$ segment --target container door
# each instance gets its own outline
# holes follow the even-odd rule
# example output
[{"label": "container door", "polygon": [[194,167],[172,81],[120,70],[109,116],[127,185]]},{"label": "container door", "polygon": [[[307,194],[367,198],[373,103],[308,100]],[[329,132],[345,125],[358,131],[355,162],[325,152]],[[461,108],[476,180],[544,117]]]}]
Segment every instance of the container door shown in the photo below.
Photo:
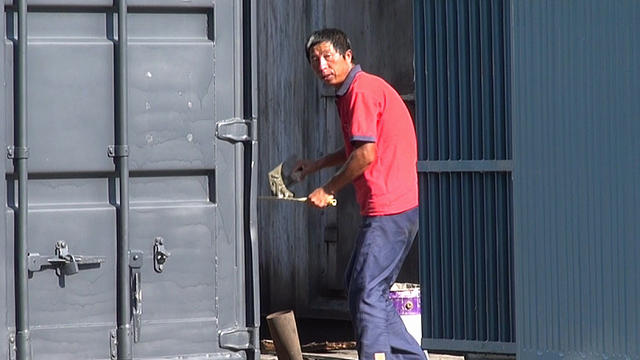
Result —
[{"label": "container door", "polygon": [[[28,172],[29,210],[28,214],[27,249],[32,256],[28,284],[32,355],[34,359],[63,359],[74,353],[78,358],[106,358],[109,353],[109,331],[115,327],[115,210],[112,200],[115,189],[113,180],[114,164],[106,154],[106,146],[113,143],[114,130],[113,43],[107,37],[107,15],[103,12],[72,12],[70,8],[32,10],[28,16],[27,94]],[[5,70],[6,88],[4,138],[7,145],[13,145],[13,55],[15,47],[5,39]],[[6,254],[13,254],[15,210],[18,203],[16,182],[12,161],[5,160],[7,178]],[[76,273],[45,265],[49,260],[60,256],[95,257],[96,263],[78,267]],[[8,325],[12,328],[15,318],[14,305],[13,256],[5,256],[9,295],[7,299]],[[8,39],[15,39],[16,12],[8,9],[6,33]]]},{"label": "container door", "polygon": [[[179,358],[245,358],[254,356],[258,326],[247,319],[257,310],[252,298],[257,289],[245,284],[255,284],[249,248],[248,215],[256,204],[248,199],[251,184],[245,180],[245,149],[250,142],[250,126],[243,101],[243,7],[241,0],[217,1],[165,1],[159,8],[156,1],[134,0],[128,1],[128,115],[129,197],[130,201],[129,232],[130,251],[140,259],[131,270],[133,353],[135,359]],[[116,244],[119,185],[115,165],[107,150],[115,141],[114,99],[116,70],[117,14],[112,1],[40,1],[29,2],[27,70],[29,204],[28,219],[30,345],[33,359],[108,359],[114,356],[116,317]],[[6,255],[0,270],[7,280],[0,290],[1,299],[6,299],[5,339],[0,338],[0,350],[13,356],[11,338],[14,323],[13,278],[14,211],[17,203],[17,189],[12,160],[4,161],[7,183],[2,195],[6,200]],[[13,9],[7,7],[2,72],[6,84],[2,98],[5,119],[1,125],[6,145],[13,145],[13,60],[16,16]],[[84,264],[52,266],[50,259],[85,259]]]},{"label": "container door", "polygon": [[130,248],[143,251],[144,262],[141,269],[142,311],[139,342],[134,345],[134,354],[143,358],[187,354],[218,354],[225,356],[217,337],[220,331],[242,331],[238,325],[244,321],[245,310],[243,270],[244,252],[242,240],[243,221],[238,212],[243,193],[242,170],[243,144],[224,140],[224,134],[243,127],[240,77],[242,66],[237,28],[242,10],[233,1],[224,1],[205,11],[162,11],[149,7],[140,12],[131,11],[129,15],[129,97],[131,189]]}]

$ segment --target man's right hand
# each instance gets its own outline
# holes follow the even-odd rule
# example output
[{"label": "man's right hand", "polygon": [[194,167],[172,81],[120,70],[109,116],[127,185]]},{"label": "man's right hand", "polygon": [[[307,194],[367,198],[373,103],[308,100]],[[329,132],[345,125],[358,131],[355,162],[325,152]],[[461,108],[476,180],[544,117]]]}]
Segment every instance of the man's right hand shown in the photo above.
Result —
[{"label": "man's right hand", "polygon": [[334,199],[334,195],[325,191],[324,187],[320,187],[315,189],[312,193],[308,195],[307,199],[307,203],[312,206],[319,208],[325,208],[329,206]]}]

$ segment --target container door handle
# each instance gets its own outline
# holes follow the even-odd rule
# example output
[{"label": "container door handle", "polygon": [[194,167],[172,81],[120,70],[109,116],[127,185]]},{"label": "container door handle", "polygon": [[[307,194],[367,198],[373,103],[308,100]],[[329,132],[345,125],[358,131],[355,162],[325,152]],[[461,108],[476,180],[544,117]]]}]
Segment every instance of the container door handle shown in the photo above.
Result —
[{"label": "container door handle", "polygon": [[143,252],[139,250],[130,250],[130,257],[131,279],[131,294],[132,302],[131,300],[133,327],[133,337],[134,343],[138,343],[140,339],[142,320],[142,312],[143,314],[142,305],[143,301],[141,279],[141,269],[143,262]]}]

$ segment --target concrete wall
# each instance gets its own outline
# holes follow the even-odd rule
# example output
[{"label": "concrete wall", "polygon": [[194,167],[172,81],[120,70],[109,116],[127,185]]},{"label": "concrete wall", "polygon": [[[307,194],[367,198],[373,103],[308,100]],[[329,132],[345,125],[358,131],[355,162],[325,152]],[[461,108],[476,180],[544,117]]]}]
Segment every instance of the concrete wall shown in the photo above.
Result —
[{"label": "concrete wall", "polygon": [[[258,2],[258,57],[260,156],[259,174],[261,194],[269,194],[267,172],[292,153],[304,157],[317,158],[342,146],[342,139],[331,89],[325,88],[314,76],[304,55],[304,41],[313,30],[324,27],[339,27],[351,37],[356,60],[367,71],[381,76],[391,83],[401,95],[413,93],[413,49],[412,0],[381,1],[363,0],[342,1],[332,0],[279,0]],[[305,205],[287,202],[261,201],[258,207],[260,221],[259,226],[262,298],[262,312],[267,313],[286,308],[294,308],[299,317],[346,318],[347,312],[343,288],[343,272],[350,255],[360,218],[357,205],[354,201],[353,189],[349,186],[338,195],[339,207],[321,211],[309,209]],[[334,171],[327,169],[295,187],[296,194],[303,196],[328,179]],[[399,280],[418,282],[417,249],[410,256]],[[407,102],[412,111],[414,102]]]}]

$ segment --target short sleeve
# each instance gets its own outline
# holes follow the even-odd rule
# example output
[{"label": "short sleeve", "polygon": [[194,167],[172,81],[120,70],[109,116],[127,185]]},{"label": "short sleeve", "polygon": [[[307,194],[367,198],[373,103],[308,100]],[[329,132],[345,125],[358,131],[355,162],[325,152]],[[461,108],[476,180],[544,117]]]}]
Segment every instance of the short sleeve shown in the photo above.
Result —
[{"label": "short sleeve", "polygon": [[377,123],[381,113],[381,101],[370,92],[355,92],[352,97],[350,104],[351,120],[349,128],[347,130],[349,133],[349,141],[377,142]]}]

